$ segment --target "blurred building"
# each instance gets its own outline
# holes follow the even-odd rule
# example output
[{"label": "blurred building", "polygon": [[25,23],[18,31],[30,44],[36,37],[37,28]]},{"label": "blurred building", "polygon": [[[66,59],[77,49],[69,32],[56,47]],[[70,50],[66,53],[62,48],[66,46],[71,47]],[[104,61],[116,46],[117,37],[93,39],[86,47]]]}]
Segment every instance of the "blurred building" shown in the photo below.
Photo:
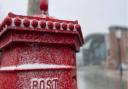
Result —
[{"label": "blurred building", "polygon": [[109,66],[113,67],[117,67],[121,65],[125,65],[124,66],[128,64],[128,28],[124,27],[117,26],[113,26],[111,27],[110,28],[109,36],[110,50],[109,48],[110,52],[109,50],[110,55],[109,62]]},{"label": "blurred building", "polygon": [[38,14],[42,13],[41,12],[39,8],[39,0],[29,0],[28,3],[28,13],[27,11],[28,15]]},{"label": "blurred building", "polygon": [[84,59],[82,60],[84,60],[84,64],[86,65],[90,64],[97,65],[101,64],[101,62],[106,60],[108,55],[108,49],[107,45],[108,47],[107,43],[108,45],[107,41],[108,43],[107,38],[109,37],[105,34],[94,34],[87,36],[85,39],[85,44],[83,48],[83,55]]}]

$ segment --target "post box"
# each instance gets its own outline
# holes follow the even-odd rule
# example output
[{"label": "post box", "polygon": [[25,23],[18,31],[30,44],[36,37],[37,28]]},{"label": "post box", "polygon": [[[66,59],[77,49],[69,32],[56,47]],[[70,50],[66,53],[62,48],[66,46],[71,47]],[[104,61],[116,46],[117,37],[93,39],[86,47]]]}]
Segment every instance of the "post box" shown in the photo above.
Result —
[{"label": "post box", "polygon": [[72,21],[55,19],[49,16],[28,16],[16,15],[12,13],[9,13],[8,15],[3,21],[0,26],[0,49],[2,52],[0,59],[0,89],[78,89],[77,85],[76,60],[76,52],[80,52],[80,46],[82,46],[84,42],[83,41],[83,37],[81,32],[81,28],[77,21]]}]

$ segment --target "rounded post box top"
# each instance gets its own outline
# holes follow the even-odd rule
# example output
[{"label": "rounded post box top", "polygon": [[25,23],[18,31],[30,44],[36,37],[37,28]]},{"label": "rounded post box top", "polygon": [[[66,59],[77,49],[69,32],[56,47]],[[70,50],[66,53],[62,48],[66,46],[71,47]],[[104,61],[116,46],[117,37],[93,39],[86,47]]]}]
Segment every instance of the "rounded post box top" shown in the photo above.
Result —
[{"label": "rounded post box top", "polygon": [[48,11],[48,0],[40,0],[40,9],[43,13],[43,11],[46,12]]},{"label": "rounded post box top", "polygon": [[[76,48],[83,45],[84,43],[83,37],[81,29],[81,26],[79,25],[77,19],[76,21],[62,20],[48,16],[48,14],[42,13],[41,15],[25,16],[21,15],[17,15],[13,13],[10,12],[8,15],[3,21],[0,25],[0,37],[2,37],[4,33],[10,30],[13,32],[14,31],[21,31],[25,33],[26,31],[31,33],[32,31],[33,33],[36,32],[50,33],[55,34],[66,34],[64,35],[66,38],[67,34],[70,38],[70,36],[74,37],[75,41],[77,43],[73,44],[77,47]],[[48,12],[48,0],[40,0],[40,9],[45,12]],[[68,39],[67,39],[70,44],[71,41]],[[1,43],[0,45],[0,49],[2,48]],[[73,43],[74,41],[72,40]],[[63,42],[64,44],[64,41]]]},{"label": "rounded post box top", "polygon": [[46,17],[40,16],[30,16],[16,15],[10,12],[8,15],[1,24],[0,27],[0,36],[1,36],[5,29],[6,28],[10,28],[18,30],[19,29],[26,30],[24,29],[29,30],[33,30],[37,31],[35,30],[39,31],[38,30],[42,31],[51,32],[55,31],[54,32],[58,31],[62,33],[64,32],[71,33],[72,33],[72,34],[76,32],[76,34],[77,32],[80,38],[79,39],[81,40],[81,44],[83,44],[84,43],[82,34],[81,30],[81,26],[79,25],[77,19],[76,21],[62,20],[57,19],[47,16]]}]

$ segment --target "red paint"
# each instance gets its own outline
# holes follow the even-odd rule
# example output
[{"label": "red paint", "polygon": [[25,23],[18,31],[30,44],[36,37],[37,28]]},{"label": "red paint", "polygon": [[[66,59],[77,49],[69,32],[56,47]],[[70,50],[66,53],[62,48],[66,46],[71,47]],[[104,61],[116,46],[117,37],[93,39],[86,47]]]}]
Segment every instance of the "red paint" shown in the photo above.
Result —
[{"label": "red paint", "polygon": [[30,20],[29,19],[25,19],[23,22],[23,24],[25,27],[29,27],[30,25]]},{"label": "red paint", "polygon": [[54,22],[50,21],[48,23],[48,28],[53,29],[53,23]]},{"label": "red paint", "polygon": [[47,11],[48,9],[48,0],[40,0],[40,9],[43,11]]},{"label": "red paint", "polygon": [[20,18],[17,17],[14,21],[14,22],[16,26],[20,26],[21,25],[21,21]]},{"label": "red paint", "polygon": [[76,21],[62,20],[49,17],[43,18],[40,16],[37,17],[33,16],[29,16],[17,15],[13,13],[12,14],[11,12],[7,15],[12,18],[19,17],[22,19],[26,18],[31,19],[44,20],[52,21],[62,23],[60,22],[67,23],[78,24],[78,23],[77,19]]},{"label": "red paint", "polygon": [[70,30],[73,30],[74,29],[74,25],[72,24],[69,25]]},{"label": "red paint", "polygon": [[58,22],[55,23],[55,28],[58,29],[60,29],[60,23]]},{"label": "red paint", "polygon": [[64,23],[63,22],[62,27],[64,30],[67,30],[67,25],[68,24]]},{"label": "red paint", "polygon": [[[2,55],[0,58],[0,89],[34,89],[32,88],[39,89],[78,89],[77,87],[76,60],[76,52],[80,52],[80,48],[83,44],[84,43],[80,25],[79,26],[78,21],[71,21],[55,19],[50,17],[42,18],[43,17],[27,16],[15,15],[11,13],[9,13],[9,14],[5,20],[1,23],[0,28],[0,50],[2,50]],[[47,64],[48,66],[37,68],[32,68],[36,64]],[[21,66],[26,65],[29,64],[33,65],[31,69],[29,66],[22,67],[18,67]],[[43,6],[45,5],[41,5],[42,10],[48,10]]]},{"label": "red paint", "polygon": [[35,29],[38,25],[38,21],[37,20],[33,20],[32,23],[32,25]]},{"label": "red paint", "polygon": [[76,25],[75,27],[77,30],[81,30],[81,26],[80,25]]},{"label": "red paint", "polygon": [[5,22],[9,27],[11,25],[12,21],[13,20],[9,17],[7,17],[5,18]]},{"label": "red paint", "polygon": [[40,24],[42,28],[45,28],[46,26],[46,21],[41,21]]}]

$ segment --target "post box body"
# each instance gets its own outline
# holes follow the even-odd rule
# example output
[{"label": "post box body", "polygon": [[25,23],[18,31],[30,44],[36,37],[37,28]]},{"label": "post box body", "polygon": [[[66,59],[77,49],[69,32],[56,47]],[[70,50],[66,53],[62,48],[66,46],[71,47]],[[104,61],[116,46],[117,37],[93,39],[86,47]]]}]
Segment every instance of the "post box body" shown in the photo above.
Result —
[{"label": "post box body", "polygon": [[[79,30],[78,32],[77,29],[73,31],[65,30],[57,30],[54,26],[53,28],[48,24],[45,29],[40,27],[42,26],[39,26],[41,23],[42,18],[22,16],[14,15],[12,14],[8,16],[11,20],[11,24],[9,26],[7,19],[3,20],[3,25],[1,25],[0,40],[0,48],[2,51],[2,55],[0,58],[0,89],[78,89],[77,86],[76,62],[76,52],[79,51],[80,47],[83,43],[83,39],[81,34]],[[26,27],[26,25],[24,25],[24,19],[27,19],[26,18],[31,20],[30,26]],[[56,20],[54,22],[53,20],[54,25],[56,21],[61,22],[63,21]],[[35,26],[36,20],[38,25],[36,28]],[[50,20],[48,19],[42,19],[48,21]],[[19,20],[19,22],[18,23],[17,16]],[[34,20],[36,19],[35,23],[34,24]],[[78,24],[76,23],[74,22],[74,24]],[[72,22],[67,22],[70,23]]]},{"label": "post box body", "polygon": [[[0,72],[0,80],[0,87],[3,89],[72,89],[77,89],[76,72],[75,65],[75,54],[73,50],[71,48],[62,46],[63,47],[59,46],[45,45],[34,44],[28,43],[29,44],[23,43],[19,43],[9,46],[12,48],[4,49],[4,54],[2,57],[2,58],[1,66],[4,68],[2,72]],[[41,81],[40,83],[41,80],[45,80],[45,85],[40,85]],[[34,83],[35,81],[39,83],[34,87],[33,81]],[[45,87],[43,88],[38,88],[40,87]],[[15,68],[15,72],[14,70]],[[55,84],[56,82],[56,86]]]}]

